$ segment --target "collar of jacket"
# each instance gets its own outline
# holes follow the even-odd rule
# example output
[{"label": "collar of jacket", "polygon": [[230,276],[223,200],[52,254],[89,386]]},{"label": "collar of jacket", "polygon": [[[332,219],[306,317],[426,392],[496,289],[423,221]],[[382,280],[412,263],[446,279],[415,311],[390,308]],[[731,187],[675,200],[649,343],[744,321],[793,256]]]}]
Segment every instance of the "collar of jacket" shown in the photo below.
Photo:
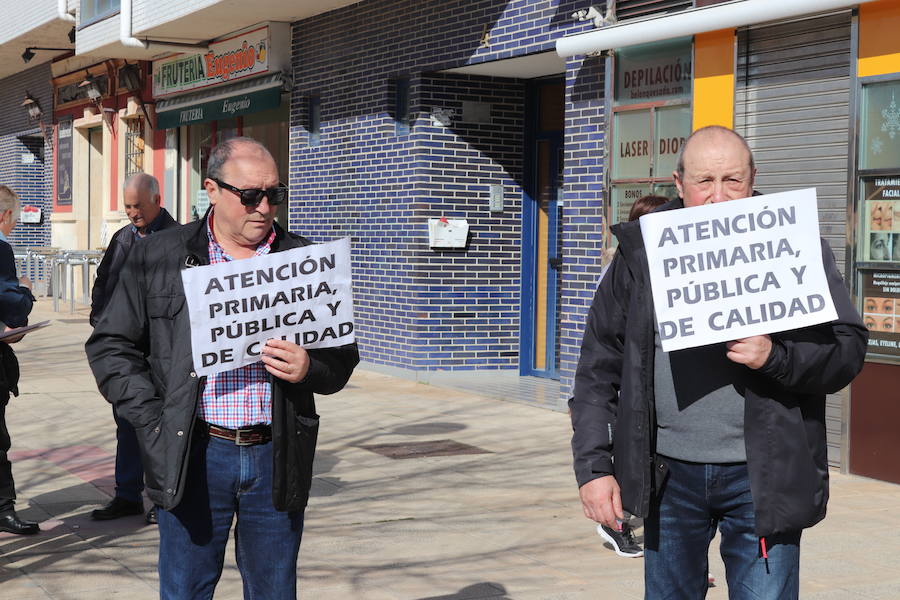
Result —
[{"label": "collar of jacket", "polygon": [[[618,255],[628,264],[632,272],[649,271],[646,266],[642,269],[639,268],[641,262],[646,265],[646,257],[639,221],[623,222],[612,226],[611,231],[617,238],[619,245]],[[680,198],[676,198],[656,208],[651,212],[658,212],[683,208],[683,203]]]},{"label": "collar of jacket", "polygon": [[[186,251],[182,264],[187,268],[210,264],[208,247],[209,241],[207,234],[207,220],[209,210],[203,218],[182,227],[186,238],[184,244]],[[277,252],[303,246],[302,240],[289,235],[278,224],[273,222],[276,234],[271,246],[271,252]]]}]

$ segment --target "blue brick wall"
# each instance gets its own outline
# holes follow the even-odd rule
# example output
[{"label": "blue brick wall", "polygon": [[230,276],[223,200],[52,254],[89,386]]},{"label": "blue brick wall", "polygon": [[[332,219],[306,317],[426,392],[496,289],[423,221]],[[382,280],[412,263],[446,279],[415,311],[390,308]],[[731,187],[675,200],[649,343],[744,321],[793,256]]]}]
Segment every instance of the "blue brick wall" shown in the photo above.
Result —
[{"label": "blue brick wall", "polygon": [[605,73],[605,58],[569,58],[567,65],[565,120],[566,125],[562,251],[563,255],[561,312],[560,319],[561,336],[560,353],[561,401],[565,401],[569,395],[578,358],[586,318],[599,278],[604,222],[604,170],[605,140],[607,128],[607,102],[603,92]]},{"label": "blue brick wall", "polygon": [[[319,241],[346,235],[353,237],[355,296],[359,345],[364,360],[413,369],[514,368],[518,366],[525,87],[525,81],[436,72],[445,69],[552,50],[557,37],[590,27],[573,21],[569,15],[584,4],[568,0],[544,1],[529,0],[457,2],[369,0],[294,24],[290,159],[290,228]],[[571,188],[587,219],[591,201],[599,216],[603,197],[592,181],[601,182],[601,172],[586,176],[579,172],[602,154],[602,70],[581,72],[579,98],[567,104],[567,125],[586,127],[575,118],[600,118],[598,139],[585,129],[584,153],[599,150],[593,158],[572,155],[572,165],[566,168],[566,203]],[[472,232],[466,251],[433,251],[427,245],[427,219],[441,217],[468,219]],[[393,115],[393,79],[406,76],[410,80],[412,125],[408,135],[398,135]],[[320,98],[321,134],[319,146],[309,145],[309,102],[310,97]],[[477,123],[462,116],[463,101],[490,104],[490,122]],[[499,214],[488,211],[489,185],[503,185],[506,209]],[[434,109],[456,113],[448,127],[432,121]],[[578,342],[563,338],[559,344],[564,357]],[[585,222],[570,233],[579,235],[592,224]],[[570,326],[568,334],[581,340]]]},{"label": "blue brick wall", "polygon": [[38,101],[44,113],[45,128],[50,134],[53,108],[50,64],[46,63],[0,80],[0,106],[5,107],[0,113],[0,183],[7,185],[16,191],[23,205],[28,204],[42,208],[43,216],[41,224],[27,224],[19,223],[10,236],[10,242],[15,246],[50,246],[50,215],[52,211],[52,147],[41,137],[41,130],[38,124],[30,121],[25,108],[20,106],[28,93]]}]

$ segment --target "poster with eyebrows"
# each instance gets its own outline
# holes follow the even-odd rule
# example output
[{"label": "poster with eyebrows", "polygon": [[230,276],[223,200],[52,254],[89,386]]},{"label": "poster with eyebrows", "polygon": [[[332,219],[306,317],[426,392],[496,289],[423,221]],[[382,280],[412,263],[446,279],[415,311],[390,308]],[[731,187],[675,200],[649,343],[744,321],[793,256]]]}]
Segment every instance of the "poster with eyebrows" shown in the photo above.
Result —
[{"label": "poster with eyebrows", "polygon": [[870,333],[868,352],[900,359],[900,271],[862,271],[861,276],[860,296],[862,303],[862,313],[864,322]]}]

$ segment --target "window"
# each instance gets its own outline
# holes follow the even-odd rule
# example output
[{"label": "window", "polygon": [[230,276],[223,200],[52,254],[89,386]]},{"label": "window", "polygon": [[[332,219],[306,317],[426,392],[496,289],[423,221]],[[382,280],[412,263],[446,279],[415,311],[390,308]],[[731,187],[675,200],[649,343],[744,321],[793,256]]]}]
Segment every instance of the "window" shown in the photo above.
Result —
[{"label": "window", "polygon": [[81,0],[80,23],[82,27],[112,15],[120,10],[120,0]]},{"label": "window", "polygon": [[145,146],[144,133],[144,125],[143,118],[126,119],[127,127],[125,142],[125,176],[126,178],[134,174],[144,172],[144,150]]},{"label": "window", "polygon": [[405,77],[394,80],[394,107],[395,131],[396,135],[401,136],[409,135],[410,131],[410,79]]},{"label": "window", "polygon": [[[88,101],[89,97],[87,91],[87,87],[81,86],[82,81],[76,81],[66,85],[58,86],[55,91],[56,95],[56,107],[72,102]],[[109,77],[105,74],[100,75],[94,75],[94,80],[105,97],[109,94]]]},{"label": "window", "polygon": [[681,39],[626,48],[617,51],[616,56],[610,175],[610,212],[607,222],[614,224],[626,220],[632,204],[640,197],[651,194],[672,197],[676,195],[672,176],[681,148],[691,131],[690,93],[691,89],[691,38]]},{"label": "window", "polygon": [[870,335],[868,357],[879,362],[900,363],[900,79],[864,84],[860,98],[856,196],[857,239],[855,260],[858,307]]},{"label": "window", "polygon": [[321,100],[317,95],[309,98],[309,147],[319,146],[321,142]]}]

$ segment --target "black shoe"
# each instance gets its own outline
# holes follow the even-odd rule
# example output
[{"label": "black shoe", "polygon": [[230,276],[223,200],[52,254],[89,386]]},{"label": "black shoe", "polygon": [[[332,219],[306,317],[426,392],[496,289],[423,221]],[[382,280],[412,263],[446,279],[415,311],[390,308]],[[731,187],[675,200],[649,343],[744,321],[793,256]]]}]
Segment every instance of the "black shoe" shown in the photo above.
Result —
[{"label": "black shoe", "polygon": [[148,525],[157,525],[158,523],[157,508],[154,506],[146,513],[145,520]]},{"label": "black shoe", "polygon": [[119,497],[114,497],[107,505],[102,508],[92,511],[91,516],[93,520],[111,520],[126,516],[137,515],[142,515],[144,511],[142,502],[132,502]]},{"label": "black shoe", "polygon": [[596,526],[598,534],[611,544],[617,555],[625,557],[641,557],[643,553],[641,546],[635,540],[632,529],[625,523],[623,523],[621,532],[616,531],[608,527],[601,525]]},{"label": "black shoe", "polygon": [[12,512],[0,517],[0,532],[5,532],[22,535],[29,535],[38,533],[40,531],[38,523],[34,522],[26,521],[21,520],[15,512]]}]

